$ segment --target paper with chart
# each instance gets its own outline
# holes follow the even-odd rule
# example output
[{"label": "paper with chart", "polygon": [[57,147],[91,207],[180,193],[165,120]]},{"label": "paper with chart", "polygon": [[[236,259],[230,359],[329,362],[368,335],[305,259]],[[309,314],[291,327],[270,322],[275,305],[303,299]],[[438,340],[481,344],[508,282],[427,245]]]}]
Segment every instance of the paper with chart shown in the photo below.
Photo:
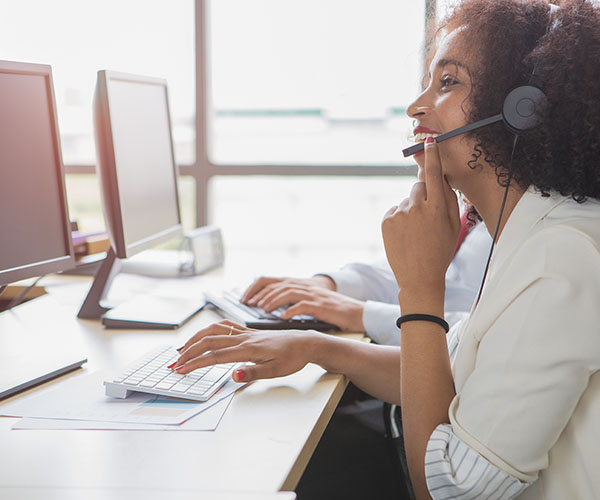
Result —
[{"label": "paper with chart", "polygon": [[154,396],[143,393],[136,393],[125,399],[115,399],[105,396],[103,382],[108,375],[103,372],[98,372],[82,377],[75,377],[65,381],[52,390],[36,393],[0,407],[0,415],[5,416],[107,422],[131,424],[178,425],[209,408],[232,394],[244,384],[229,381],[214,395],[207,402],[188,401],[172,398]]},{"label": "paper with chart", "polygon": [[218,425],[232,399],[235,394],[231,394],[205,410],[179,425],[126,423],[57,419],[35,418],[26,417],[21,419],[10,428],[16,430],[34,429],[41,430],[145,430],[162,431],[166,430],[197,431],[214,431]]}]

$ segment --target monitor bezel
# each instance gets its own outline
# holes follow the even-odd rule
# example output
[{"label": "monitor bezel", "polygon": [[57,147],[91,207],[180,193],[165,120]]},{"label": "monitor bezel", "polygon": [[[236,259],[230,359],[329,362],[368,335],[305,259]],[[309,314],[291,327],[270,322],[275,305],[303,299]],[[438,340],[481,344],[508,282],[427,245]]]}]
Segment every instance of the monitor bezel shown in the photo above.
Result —
[{"label": "monitor bezel", "polygon": [[[178,167],[175,161],[167,81],[160,78],[138,75],[108,70],[99,70],[97,76],[96,91],[94,97],[94,125],[96,145],[98,170],[101,186],[103,207],[111,245],[118,258],[128,258],[142,251],[166,242],[183,234],[179,201],[179,195],[177,183],[178,173]],[[141,240],[126,244],[125,238],[114,148],[113,132],[110,117],[110,82],[115,80],[143,84],[160,85],[164,90],[167,113],[172,169],[177,209],[177,223]]]},{"label": "monitor bezel", "polygon": [[63,161],[54,90],[51,65],[0,60],[0,73],[43,76],[46,84],[49,115],[52,129],[51,134],[53,139],[55,166],[55,173],[58,177],[59,193],[63,226],[63,234],[65,245],[69,253],[64,255],[7,269],[0,269],[0,286],[7,285],[25,279],[50,273],[60,272],[75,267],[75,262],[66,192],[65,179],[65,170]]}]

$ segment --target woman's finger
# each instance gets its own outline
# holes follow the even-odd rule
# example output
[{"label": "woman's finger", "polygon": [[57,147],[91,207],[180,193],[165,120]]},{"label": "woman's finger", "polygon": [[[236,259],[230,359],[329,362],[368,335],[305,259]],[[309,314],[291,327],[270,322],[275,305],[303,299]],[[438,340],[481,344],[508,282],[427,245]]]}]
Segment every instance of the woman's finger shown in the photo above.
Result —
[{"label": "woman's finger", "polygon": [[394,205],[388,209],[384,215],[383,219],[385,219],[392,216],[397,211],[398,207],[398,205]]},{"label": "woman's finger", "polygon": [[443,176],[437,143],[433,141],[425,143],[425,178],[427,197],[428,202],[437,206],[446,206],[446,195]]},{"label": "woman's finger", "polygon": [[414,205],[426,201],[427,197],[427,190],[425,182],[417,182],[412,186],[409,198],[411,205]]},{"label": "woman's finger", "polygon": [[205,354],[206,352],[222,348],[240,344],[245,339],[240,335],[225,335],[223,336],[215,336],[205,337],[194,344],[181,355],[173,366],[173,369],[185,364],[192,359]]},{"label": "woman's finger", "polygon": [[205,328],[200,330],[185,343],[183,347],[179,348],[178,351],[181,355],[188,350],[193,345],[203,338],[212,335],[229,335],[229,333],[236,334],[251,330],[239,324],[229,320],[223,320],[219,322],[214,323]]},{"label": "woman's finger", "polygon": [[236,382],[249,382],[260,379],[267,379],[282,376],[288,374],[281,369],[281,364],[274,360],[271,360],[260,364],[242,366],[235,370],[233,377]]},{"label": "woman's finger", "polygon": [[214,350],[207,353],[191,359],[184,364],[175,367],[176,373],[185,375],[197,369],[203,368],[214,365],[219,364],[242,362],[248,361],[250,354],[247,348],[241,344]]}]

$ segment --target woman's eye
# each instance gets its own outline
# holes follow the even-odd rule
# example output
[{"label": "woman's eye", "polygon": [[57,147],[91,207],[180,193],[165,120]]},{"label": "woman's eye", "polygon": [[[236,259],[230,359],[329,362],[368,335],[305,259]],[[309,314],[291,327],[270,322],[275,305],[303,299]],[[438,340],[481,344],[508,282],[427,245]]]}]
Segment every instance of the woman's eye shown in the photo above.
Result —
[{"label": "woman's eye", "polygon": [[443,77],[440,81],[442,89],[446,89],[459,82],[450,76],[446,76],[448,77]]}]

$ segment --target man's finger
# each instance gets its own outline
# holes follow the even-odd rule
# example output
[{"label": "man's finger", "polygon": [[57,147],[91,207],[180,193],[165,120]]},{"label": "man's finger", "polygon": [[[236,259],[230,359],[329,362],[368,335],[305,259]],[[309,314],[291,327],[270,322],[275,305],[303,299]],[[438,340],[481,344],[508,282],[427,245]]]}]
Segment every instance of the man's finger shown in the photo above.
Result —
[{"label": "man's finger", "polygon": [[266,286],[277,281],[281,280],[281,278],[265,277],[260,277],[253,282],[242,295],[241,302],[245,303],[262,289]]},{"label": "man's finger", "polygon": [[267,305],[273,301],[289,291],[296,291],[305,290],[307,287],[297,284],[291,283],[285,282],[287,283],[281,283],[277,285],[274,285],[272,289],[261,298],[256,304],[259,307],[265,309]]},{"label": "man's finger", "polygon": [[281,314],[282,319],[289,319],[296,315],[300,315],[304,314],[311,315],[318,319],[324,319],[320,315],[319,309],[320,309],[317,303],[312,301],[307,300],[303,300],[289,307]]},{"label": "man's finger", "polygon": [[312,298],[313,294],[307,290],[295,289],[290,289],[282,292],[264,303],[260,306],[267,312],[270,312],[280,307],[298,303],[299,301]]}]

